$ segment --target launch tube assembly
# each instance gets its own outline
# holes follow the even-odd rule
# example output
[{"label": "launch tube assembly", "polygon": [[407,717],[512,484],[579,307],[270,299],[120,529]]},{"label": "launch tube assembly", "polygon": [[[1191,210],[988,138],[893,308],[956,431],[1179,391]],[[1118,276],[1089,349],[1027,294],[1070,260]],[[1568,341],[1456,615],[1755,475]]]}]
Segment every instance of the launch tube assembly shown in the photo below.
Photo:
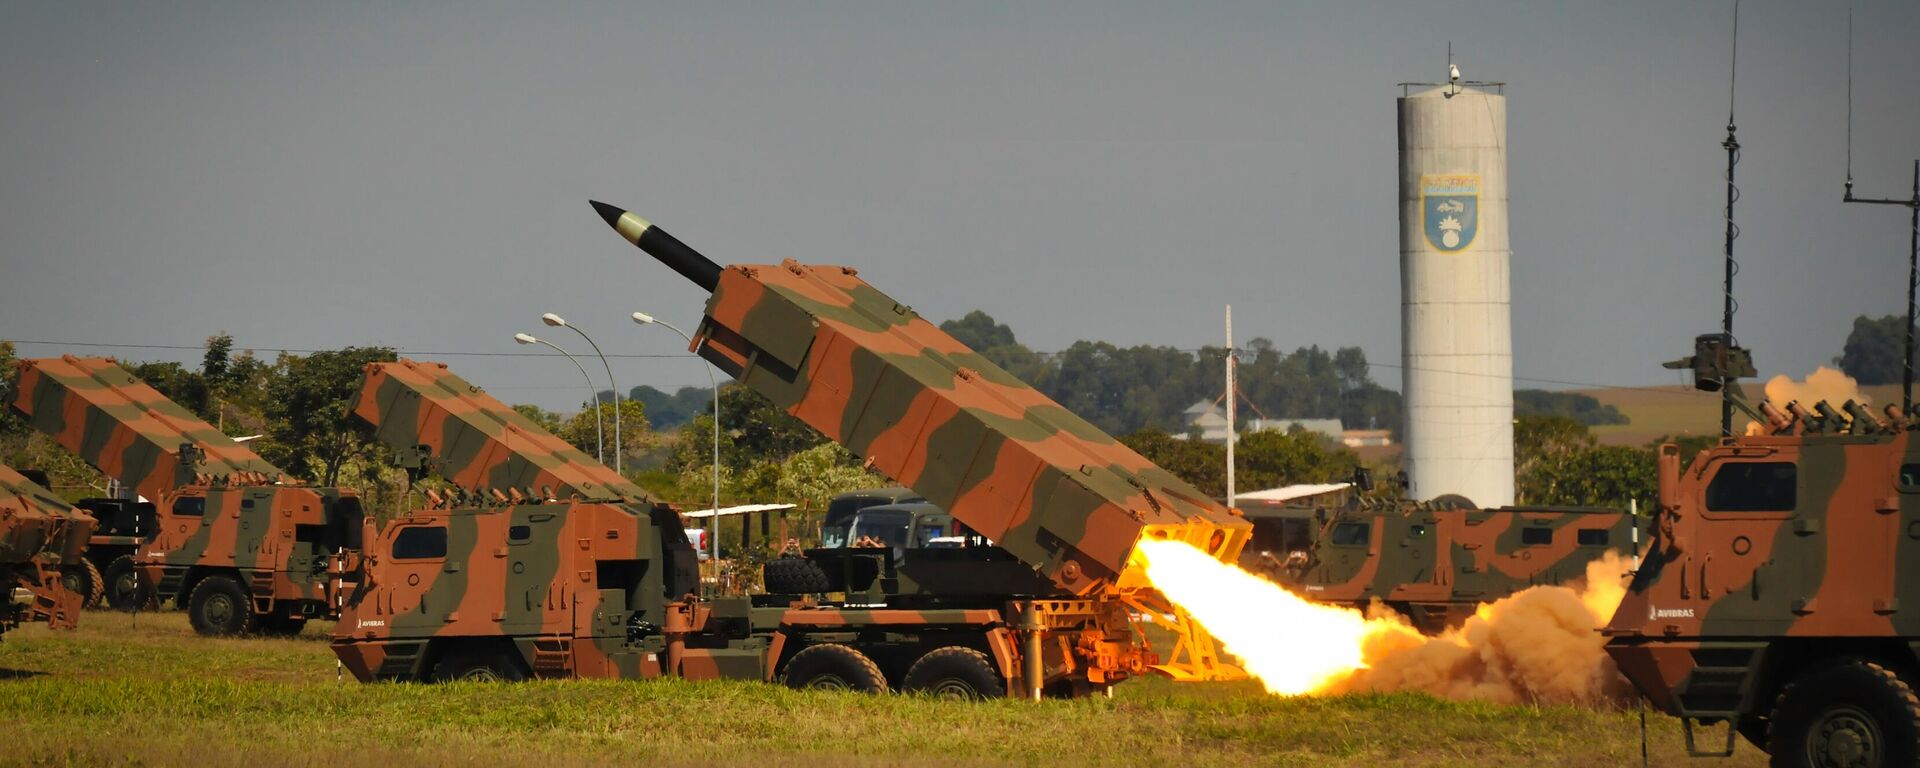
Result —
[{"label": "launch tube assembly", "polygon": [[735,265],[723,269],[639,216],[596,201],[594,207],[623,237],[712,293],[694,343],[695,352],[924,497],[1076,595],[1131,594],[1149,588],[1131,554],[1143,536],[1185,541],[1228,563],[1235,561],[1252,528],[1240,517],[998,367],[843,267],[805,265],[790,260],[778,265]]}]

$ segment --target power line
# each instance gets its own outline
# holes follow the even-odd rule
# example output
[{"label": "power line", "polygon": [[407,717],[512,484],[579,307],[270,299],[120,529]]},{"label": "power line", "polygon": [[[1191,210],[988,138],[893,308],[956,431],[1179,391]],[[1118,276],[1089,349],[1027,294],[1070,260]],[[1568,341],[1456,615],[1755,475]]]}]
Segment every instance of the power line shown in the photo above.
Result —
[{"label": "power line", "polygon": [[[1496,374],[1457,371],[1443,368],[1412,367],[1396,364],[1368,361],[1367,366],[1375,368],[1490,378],[1508,378],[1516,382],[1596,389],[1621,390],[1653,390],[1678,395],[1698,395],[1694,390],[1680,391],[1671,390],[1662,385],[1627,385],[1516,375],[1501,377]],[[20,345],[110,349],[142,349],[180,351],[205,351],[205,345],[74,342],[35,340],[5,340]],[[440,357],[487,357],[520,358],[559,357],[556,353],[505,351],[500,352],[484,351],[419,350],[403,346],[394,346],[396,353]],[[333,350],[235,345],[245,351],[296,354],[310,354]],[[656,354],[610,353],[606,357],[621,359],[682,359],[692,356],[688,354]],[[1193,355],[1223,352],[1223,347],[1182,348],[1148,346],[1149,349]],[[1040,358],[1056,358],[1066,355],[1068,351],[1047,351],[1025,350],[1025,354]],[[1236,353],[1257,353],[1251,348],[1236,347]],[[1133,349],[1137,347],[1115,347],[1116,351]]]}]

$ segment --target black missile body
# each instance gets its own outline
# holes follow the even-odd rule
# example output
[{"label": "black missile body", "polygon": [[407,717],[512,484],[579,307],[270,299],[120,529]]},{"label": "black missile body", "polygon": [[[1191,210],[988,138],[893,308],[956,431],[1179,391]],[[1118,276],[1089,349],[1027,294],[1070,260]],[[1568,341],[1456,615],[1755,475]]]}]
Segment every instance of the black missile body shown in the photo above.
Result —
[{"label": "black missile body", "polygon": [[710,293],[716,289],[722,267],[648,221],[623,209],[597,201],[589,201],[597,213],[625,239]]}]

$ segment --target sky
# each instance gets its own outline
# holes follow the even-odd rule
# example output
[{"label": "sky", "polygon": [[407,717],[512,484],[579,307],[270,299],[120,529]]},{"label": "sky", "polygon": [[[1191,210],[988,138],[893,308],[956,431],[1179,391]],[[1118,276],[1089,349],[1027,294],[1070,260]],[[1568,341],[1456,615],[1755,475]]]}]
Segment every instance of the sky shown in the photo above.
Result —
[{"label": "sky", "polygon": [[[1043,352],[1083,339],[1192,348],[1221,342],[1222,305],[1233,304],[1237,339],[1364,348],[1383,384],[1400,385],[1396,83],[1443,79],[1449,41],[1466,78],[1509,82],[1513,335],[1518,387],[1678,382],[1658,366],[1719,325],[1731,2],[1422,2],[1206,3],[847,3],[503,4],[0,4],[0,334],[33,356],[67,353],[197,361],[197,350],[96,345],[196,346],[220,330],[261,353],[379,344],[445,363],[503,399],[571,410],[583,399],[580,373],[561,359],[522,355],[511,336],[530,331],[581,353],[586,343],[537,319],[553,311],[588,331],[610,356],[621,387],[706,385],[706,375],[676,335],[629,321],[640,310],[693,330],[705,295],[617,238],[586,204],[590,197],[634,210],[721,263],[842,263],[936,323],[981,308]],[[1740,7],[1737,332],[1765,374],[1804,374],[1838,355],[1854,316],[1902,312],[1908,229],[1905,209],[1845,204],[1847,3],[1749,0]],[[1919,148],[1920,8],[1893,0],[1855,2],[1853,172],[1861,195],[1907,197]]]}]

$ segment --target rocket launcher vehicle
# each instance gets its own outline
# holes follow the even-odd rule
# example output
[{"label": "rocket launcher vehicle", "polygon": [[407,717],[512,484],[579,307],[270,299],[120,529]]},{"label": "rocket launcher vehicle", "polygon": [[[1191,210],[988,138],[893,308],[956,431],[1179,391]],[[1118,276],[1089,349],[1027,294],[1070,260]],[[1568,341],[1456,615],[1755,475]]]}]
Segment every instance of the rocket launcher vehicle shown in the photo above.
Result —
[{"label": "rocket launcher vehicle", "polygon": [[468,492],[507,495],[506,501],[558,500],[656,502],[646,491],[455,374],[443,364],[404,360],[367,365],[361,387],[350,411],[352,417],[373,427],[376,438],[402,451],[402,462],[422,470],[429,469]]},{"label": "rocket launcher vehicle", "polygon": [[594,201],[595,210],[625,239],[711,294],[691,350],[864,459],[874,468],[917,492],[1077,596],[1130,596],[1150,589],[1134,547],[1148,537],[1187,542],[1224,562],[1234,563],[1252,530],[1243,518],[1027,385],[858,277],[853,268],[785,262],[775,265],[735,265],[722,268],[651,223],[622,209]]},{"label": "rocket launcher vehicle", "polygon": [[95,524],[93,517],[75,508],[49,490],[8,467],[0,466],[0,591],[0,633],[22,621],[46,621],[55,628],[73,628],[81,609],[82,596],[67,589],[59,577],[60,566],[80,562]]},{"label": "rocket launcher vehicle", "polygon": [[177,488],[221,480],[230,485],[254,485],[283,481],[283,471],[147,385],[110,359],[65,357],[21,360],[13,409],[24,416],[31,425],[53,437],[56,442],[108,476],[120,479],[146,498],[158,499]]}]

